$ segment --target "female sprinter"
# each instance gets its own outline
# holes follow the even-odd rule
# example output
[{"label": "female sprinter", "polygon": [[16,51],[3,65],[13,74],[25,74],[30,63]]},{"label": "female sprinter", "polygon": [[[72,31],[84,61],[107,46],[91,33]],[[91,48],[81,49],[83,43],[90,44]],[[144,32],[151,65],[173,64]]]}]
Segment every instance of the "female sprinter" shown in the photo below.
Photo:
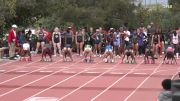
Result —
[{"label": "female sprinter", "polygon": [[[99,29],[96,29],[96,34],[95,32],[93,36],[94,42],[94,49],[95,47],[94,52],[96,55],[96,56],[100,56],[101,58],[101,37]],[[99,53],[99,54],[98,55],[98,53]]]},{"label": "female sprinter", "polygon": [[36,50],[36,55],[38,52],[38,50],[41,45],[41,47],[42,51],[40,52],[43,52],[43,48],[45,43],[45,37],[47,33],[46,30],[45,32],[43,28],[40,28],[36,33],[36,34],[38,38]]},{"label": "female sprinter", "polygon": [[155,58],[157,58],[158,53],[158,49],[160,46],[160,37],[158,33],[158,29],[156,29],[156,33],[155,31],[154,35],[152,35],[152,39],[151,43],[153,47],[153,49],[155,53]]},{"label": "female sprinter", "polygon": [[75,35],[76,40],[77,52],[80,56],[82,56],[83,48],[84,40],[84,36],[85,32],[81,27],[78,31],[77,33],[76,31],[76,37]]},{"label": "female sprinter", "polygon": [[64,36],[65,36],[65,47],[63,49],[63,61],[67,61],[67,57],[70,57],[71,61],[73,61],[72,54],[72,49],[73,37],[73,33],[69,30],[71,30],[71,28],[70,26],[67,30],[67,31]]},{"label": "female sprinter", "polygon": [[57,26],[54,30],[54,31],[52,35],[52,39],[54,50],[54,56],[56,56],[57,48],[58,50],[58,51],[61,57],[61,32],[60,34],[59,29]]}]

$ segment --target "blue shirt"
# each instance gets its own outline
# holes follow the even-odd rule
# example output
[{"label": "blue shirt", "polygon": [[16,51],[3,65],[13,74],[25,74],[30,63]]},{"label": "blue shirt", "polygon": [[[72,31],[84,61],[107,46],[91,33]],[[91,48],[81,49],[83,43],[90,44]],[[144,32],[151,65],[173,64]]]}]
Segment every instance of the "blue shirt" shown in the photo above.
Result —
[{"label": "blue shirt", "polygon": [[107,45],[106,48],[106,50],[112,50],[114,48],[110,45]]}]

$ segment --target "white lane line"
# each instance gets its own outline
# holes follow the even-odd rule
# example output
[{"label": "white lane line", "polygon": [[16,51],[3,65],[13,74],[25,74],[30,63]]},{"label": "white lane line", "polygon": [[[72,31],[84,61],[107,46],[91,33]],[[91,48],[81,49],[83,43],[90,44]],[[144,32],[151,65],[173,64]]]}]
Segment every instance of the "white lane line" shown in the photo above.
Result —
[{"label": "white lane line", "polygon": [[[19,70],[20,69],[22,69],[29,68],[28,65],[30,65],[34,63],[39,62],[39,61],[40,60],[36,61],[26,64],[22,66],[17,66],[19,67],[14,69],[8,70],[7,71],[0,74],[0,76],[7,73]],[[24,68],[22,68],[22,67],[23,67]]]},{"label": "white lane line", "polygon": [[[9,91],[0,95],[0,97],[2,97],[8,94],[20,89],[31,84],[43,79],[50,76],[55,74],[56,73],[64,70],[65,69],[60,69],[60,70],[45,76],[41,77],[40,78],[28,83],[24,85]],[[60,59],[59,61],[52,63],[49,65],[44,66],[44,67],[48,67],[49,66],[57,63],[61,61]]]},{"label": "white lane line", "polygon": [[18,61],[16,59],[15,61],[11,61],[0,65],[0,67],[3,66],[16,62]]},{"label": "white lane line", "polygon": [[126,73],[120,72],[110,72],[110,74],[117,75],[121,75]]},{"label": "white lane line", "polygon": [[38,71],[41,73],[52,73],[54,71]]},{"label": "white lane line", "polygon": [[[20,75],[15,77],[2,82],[0,82],[0,84],[3,84],[18,78],[28,75],[34,72],[36,72],[40,70],[44,69],[52,65],[57,63],[57,62],[53,62],[53,63],[46,65],[38,69],[36,69],[30,72]],[[62,60],[57,61],[59,62],[60,61]]]},{"label": "white lane line", "polygon": [[133,96],[136,91],[148,80],[151,76],[155,74],[158,69],[162,66],[162,63],[159,63],[161,64],[157,66],[151,74],[147,77],[146,76],[146,80],[145,78],[141,83],[142,84],[139,84],[137,88],[130,93],[124,100],[125,101],[126,101],[132,96]]},{"label": "white lane line", "polygon": [[5,72],[7,70],[0,70],[0,72]]},{"label": "white lane line", "polygon": [[121,62],[119,60],[119,62],[109,69],[103,72],[97,76],[93,78],[79,87],[76,89],[67,94],[59,99],[58,100],[60,101],[72,94],[80,89],[88,84],[92,82],[103,75],[109,72],[113,69],[117,67]]},{"label": "white lane line", "polygon": [[[9,91],[0,95],[0,97],[2,97],[15,91],[23,88],[38,81],[53,75],[62,71],[70,69],[71,68],[66,68],[68,69],[61,69],[55,72],[48,75],[42,77],[33,81],[26,84],[22,86]],[[68,66],[69,67],[70,67],[80,62],[82,60],[78,61]],[[46,65],[47,67],[51,65],[55,64],[61,61],[62,59],[58,61],[56,61],[56,62],[49,65]]]},{"label": "white lane line", "polygon": [[131,73],[143,63],[143,60],[142,62],[134,67],[128,72],[117,80],[112,84],[109,86],[104,90],[100,93],[91,99],[90,101],[93,101],[103,94],[107,91],[117,83]]},{"label": "white lane line", "polygon": [[101,72],[85,72],[88,74],[99,74]]},{"label": "white lane line", "polygon": [[33,98],[22,100],[25,101],[58,101],[58,98],[54,97],[33,97]]},{"label": "white lane line", "polygon": [[147,73],[134,73],[132,74],[139,75],[147,75]]},{"label": "white lane line", "polygon": [[[54,87],[55,87],[60,84],[66,81],[67,81],[72,78],[78,75],[87,71],[88,69],[86,70],[84,70],[77,73],[59,82],[41,91],[35,94],[28,98],[36,97],[34,96],[36,96]],[[87,68],[91,69],[90,68],[94,67],[103,61],[99,62],[101,61],[97,62],[97,63],[92,65]]]},{"label": "white lane line", "polygon": [[[22,66],[17,66],[19,67],[11,70],[9,70],[5,72],[0,74],[0,76],[7,73],[15,71],[20,69],[30,68],[27,66],[35,63],[40,62],[40,60],[36,60],[38,61],[34,61],[29,63]],[[47,69],[49,68],[45,68],[43,70]],[[74,55],[73,54],[73,56],[74,56]],[[63,65],[63,67],[64,67],[64,66]],[[24,68],[22,68],[22,67],[23,67]]]},{"label": "white lane line", "polygon": [[30,71],[24,71],[26,70],[22,71],[15,71],[18,73],[28,73]]},{"label": "white lane line", "polygon": [[73,71],[62,71],[62,73],[69,74],[73,74],[77,72]]},{"label": "white lane line", "polygon": [[171,78],[172,81],[177,75],[180,76],[178,75],[180,72],[180,66],[177,71]]},{"label": "white lane line", "polygon": [[179,68],[175,69],[169,69],[156,71],[155,73],[164,72],[169,71],[173,71],[173,70],[177,71],[178,69]]}]

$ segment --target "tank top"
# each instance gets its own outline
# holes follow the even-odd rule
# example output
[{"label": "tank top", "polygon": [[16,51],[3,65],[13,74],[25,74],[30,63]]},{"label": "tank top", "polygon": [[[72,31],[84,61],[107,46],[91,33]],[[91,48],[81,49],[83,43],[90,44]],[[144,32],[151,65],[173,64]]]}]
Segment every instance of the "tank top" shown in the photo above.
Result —
[{"label": "tank top", "polygon": [[39,37],[40,42],[41,41],[44,40],[44,32],[40,31],[38,35]]},{"label": "tank top", "polygon": [[138,41],[138,35],[134,35],[132,40],[135,45]]},{"label": "tank top", "polygon": [[83,41],[83,35],[81,33],[77,33],[77,42],[79,42],[79,43]]},{"label": "tank top", "polygon": [[172,39],[173,44],[178,44],[179,40],[178,39],[178,33],[175,37],[174,33]]},{"label": "tank top", "polygon": [[59,43],[60,41],[60,33],[58,32],[54,32],[54,41],[55,43]]},{"label": "tank top", "polygon": [[66,46],[70,47],[71,45],[72,47],[72,33],[70,32],[68,32],[65,34],[66,42],[65,41]]},{"label": "tank top", "polygon": [[95,35],[95,39],[96,41],[100,41],[100,34],[96,33]]},{"label": "tank top", "polygon": [[154,41],[154,43],[158,43],[158,36],[160,35],[154,35],[153,43]]}]

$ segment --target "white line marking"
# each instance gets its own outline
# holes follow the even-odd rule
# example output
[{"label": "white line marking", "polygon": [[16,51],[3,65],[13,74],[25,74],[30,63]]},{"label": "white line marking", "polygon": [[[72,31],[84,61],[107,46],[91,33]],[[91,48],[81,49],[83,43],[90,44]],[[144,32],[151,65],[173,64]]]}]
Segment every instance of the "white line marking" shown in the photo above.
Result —
[{"label": "white line marking", "polygon": [[134,73],[132,74],[139,75],[147,75],[147,73]]},{"label": "white line marking", "polygon": [[16,60],[14,61],[8,62],[1,65],[0,66],[0,67],[3,66],[16,62],[18,61]]},{"label": "white line marking", "polygon": [[33,97],[33,98],[22,100],[25,101],[58,101],[58,98],[54,97]]},{"label": "white line marking", "polygon": [[116,64],[112,67],[110,67],[112,68],[105,71],[97,76],[93,78],[79,87],[76,89],[67,94],[59,99],[58,98],[59,101],[63,100],[63,99],[77,91],[88,84],[100,77],[105,74],[111,71],[111,69],[113,69],[117,67],[121,62],[119,62]]},{"label": "white line marking", "polygon": [[[27,66],[37,62],[40,62],[38,61],[40,60],[36,61],[26,64],[22,66],[18,66],[18,68],[12,69],[5,72],[1,74],[0,75],[0,76],[7,73],[21,69],[29,68],[28,66],[27,68]],[[26,66],[26,67],[25,68],[25,66]],[[22,67],[23,67],[24,68],[22,68]]]},{"label": "white line marking", "polygon": [[161,64],[157,66],[151,74],[147,77],[146,76],[146,80],[145,78],[141,83],[142,84],[139,84],[137,88],[134,90],[132,91],[134,92],[132,92],[126,97],[124,101],[126,101],[139,89],[151,76],[156,73],[157,70],[161,67],[162,63],[159,63]]},{"label": "white line marking", "polygon": [[173,71],[173,70],[177,71],[179,69],[168,69],[166,70],[161,70],[154,72],[156,73],[169,71]]},{"label": "white line marking", "polygon": [[38,71],[41,73],[52,73],[54,71]]},{"label": "white line marking", "polygon": [[[67,69],[61,69],[57,71],[48,75],[42,77],[33,81],[26,84],[20,87],[14,89],[5,93],[0,95],[0,97],[4,96],[15,91],[20,89],[31,84],[43,79],[55,74],[62,71],[66,70]],[[80,62],[82,60],[78,61],[67,67],[70,67]],[[62,59],[54,63],[47,65],[46,64],[47,67],[56,63],[60,62]],[[69,69],[71,68],[66,68]],[[30,98],[30,97],[29,96],[29,98]]]},{"label": "white line marking", "polygon": [[[2,74],[8,73],[14,71],[21,69],[29,68],[29,67],[27,67],[29,65],[33,64],[34,63],[40,62],[40,60],[34,61],[24,65],[20,67],[18,66],[19,67],[5,72],[4,73],[0,74],[0,77]],[[47,69],[47,68],[42,69],[44,70]],[[61,66],[64,67],[64,66]],[[24,67],[24,68],[21,68]],[[73,55],[74,56],[74,55]],[[26,67],[25,66],[26,66]]]},{"label": "white line marking", "polygon": [[119,75],[125,74],[126,73],[118,72],[110,72],[110,74]]},{"label": "white line marking", "polygon": [[121,80],[131,73],[144,62],[142,60],[142,62],[131,69],[131,70],[121,77],[108,87],[96,96],[89,101],[93,101],[104,93],[112,87]]},{"label": "white line marking", "polygon": [[[29,85],[43,79],[52,75],[65,69],[60,69],[60,70],[50,74],[42,77],[33,81],[26,84],[22,86],[9,91],[0,95],[0,97],[2,97],[17,90]],[[52,63],[49,65],[44,66],[44,67],[48,66],[47,67],[54,64],[59,62],[60,61],[62,60],[60,60],[58,61],[54,63]]]},{"label": "white line marking", "polygon": [[62,73],[71,74],[77,73],[74,71],[62,71]]},{"label": "white line marking", "polygon": [[99,74],[101,72],[87,72],[85,73],[92,74]]},{"label": "white line marking", "polygon": [[[34,97],[52,88],[70,79],[82,73],[87,71],[88,70],[84,70],[82,71],[81,71],[63,80],[45,89],[35,94],[28,98]],[[101,61],[97,62],[96,64],[92,64],[94,65],[87,67],[90,68],[97,66],[96,65],[102,62],[103,61],[99,62]]]},{"label": "white line marking", "polygon": [[180,71],[180,66],[179,68],[175,74],[171,77],[171,80],[173,80],[177,75],[180,76],[178,75]]},{"label": "white line marking", "polygon": [[5,72],[7,70],[0,70],[0,72]]},{"label": "white line marking", "polygon": [[22,73],[26,73],[30,71],[17,71],[15,72]]}]

